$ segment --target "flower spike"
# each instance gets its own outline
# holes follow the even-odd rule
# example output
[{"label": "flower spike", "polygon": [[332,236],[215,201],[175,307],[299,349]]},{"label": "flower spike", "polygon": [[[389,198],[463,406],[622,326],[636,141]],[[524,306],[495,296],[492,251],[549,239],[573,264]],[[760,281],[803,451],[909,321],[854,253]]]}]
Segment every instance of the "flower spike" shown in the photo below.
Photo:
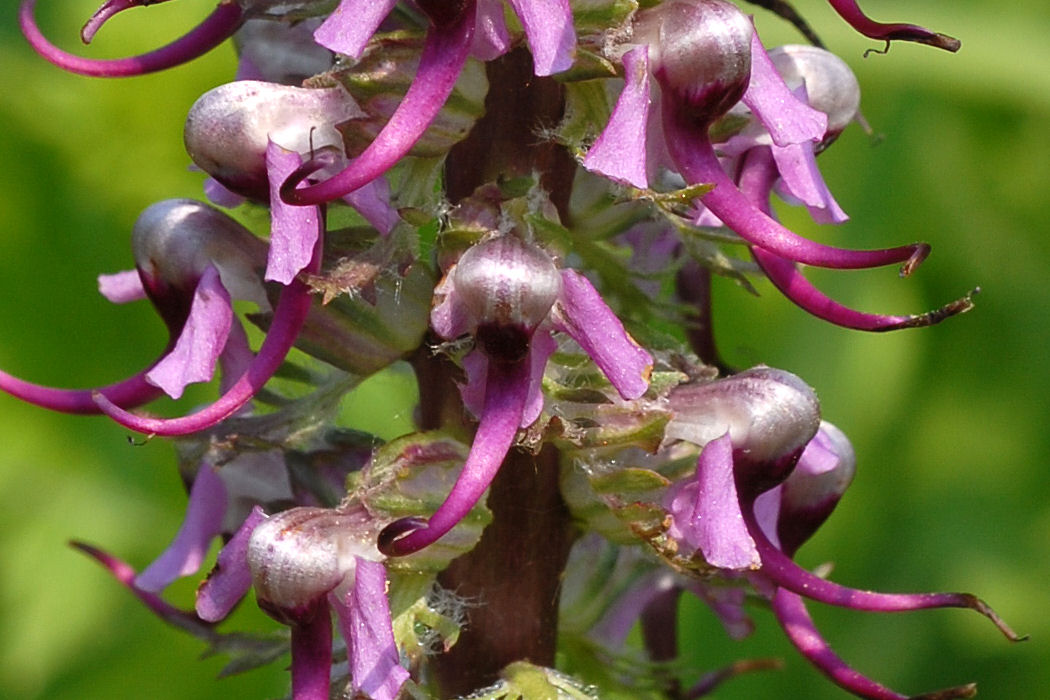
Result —
[{"label": "flower spike", "polygon": [[957,53],[962,43],[955,38],[928,30],[917,25],[898,23],[882,23],[872,20],[864,14],[855,0],[829,0],[829,5],[852,27],[863,35],[875,39],[883,39],[888,43],[894,40],[910,41],[925,44]]},{"label": "flower spike", "polygon": [[[183,64],[200,56],[214,48],[233,35],[244,19],[244,11],[236,1],[222,0],[215,10],[194,29],[182,37],[165,46],[138,56],[116,59],[92,59],[76,56],[59,49],[44,36],[37,25],[33,14],[36,0],[24,0],[19,12],[19,22],[24,35],[32,47],[41,57],[62,69],[78,74],[95,77],[130,77],[155,72]],[[98,28],[94,16],[85,28],[90,38]],[[118,7],[102,18],[102,22],[110,15],[126,7]]]},{"label": "flower spike", "polygon": [[281,198],[290,204],[307,205],[318,204],[338,199],[362,187],[383,174],[402,158],[420,138],[438,113],[451,93],[470,52],[475,28],[475,2],[471,0],[447,25],[434,23],[428,30],[415,79],[390,119],[369,146],[340,172],[327,180],[313,185],[299,186],[311,173],[300,170],[286,181],[280,190]]}]

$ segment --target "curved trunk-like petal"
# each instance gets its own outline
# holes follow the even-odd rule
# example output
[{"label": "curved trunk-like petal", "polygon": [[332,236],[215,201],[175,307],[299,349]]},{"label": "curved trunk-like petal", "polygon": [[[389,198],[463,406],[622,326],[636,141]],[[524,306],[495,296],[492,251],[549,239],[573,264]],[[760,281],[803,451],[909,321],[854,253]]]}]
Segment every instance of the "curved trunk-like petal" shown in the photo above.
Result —
[{"label": "curved trunk-like petal", "polygon": [[191,490],[184,520],[174,539],[167,549],[135,579],[136,586],[146,591],[160,592],[175,579],[197,573],[207,553],[212,540],[220,535],[228,501],[225,485],[212,465],[205,462],[200,465]]},{"label": "curved trunk-like petal", "polygon": [[529,392],[529,362],[522,361],[514,363],[489,362],[486,380],[484,406],[477,432],[461,473],[447,498],[426,523],[416,526],[404,520],[390,524],[383,532],[399,534],[407,529],[409,533],[389,541],[384,541],[384,535],[380,534],[380,551],[389,556],[403,556],[418,551],[436,541],[455,526],[474,507],[494,478],[512,444],[521,422]]},{"label": "curved trunk-like petal", "polygon": [[[304,283],[296,279],[283,289],[268,332],[248,371],[227,391],[212,404],[191,415],[169,419],[138,416],[120,408],[103,393],[95,393],[94,399],[101,410],[120,424],[130,429],[147,434],[167,436],[185,435],[212,427],[232,415],[249,402],[274,374],[290,351],[304,323],[312,302],[310,288]],[[324,223],[318,222],[319,233],[313,259],[305,272],[315,273],[319,270],[323,237],[320,233]]]},{"label": "curved trunk-like petal", "polygon": [[154,593],[142,590],[135,584],[136,572],[129,564],[95,547],[82,542],[72,541],[69,545],[91,557],[110,572],[116,580],[126,588],[155,614],[169,624],[187,631],[202,639],[212,639],[216,634],[209,623],[191,612],[182,610],[173,606]]},{"label": "curved trunk-like petal", "polygon": [[762,564],[758,551],[745,523],[736,489],[734,474],[733,445],[728,432],[704,445],[698,459],[695,477],[675,492],[667,507],[672,516],[671,536],[682,541],[702,553],[705,560],[713,566],[729,570],[756,569]]},{"label": "curved trunk-like petal", "polygon": [[337,613],[341,632],[346,643],[351,677],[350,683],[353,693],[362,693],[372,700],[396,700],[401,687],[409,677],[409,673],[400,664],[400,657],[394,638],[387,594],[387,579],[385,565],[356,556],[354,584],[345,594],[345,599],[336,593],[331,594],[330,600]]},{"label": "curved trunk-like petal", "polygon": [[648,124],[651,99],[647,46],[638,46],[625,54],[622,59],[625,75],[625,83],[606,126],[583,159],[584,167],[612,179],[625,182],[635,187],[644,189],[648,187],[647,162],[647,144]]},{"label": "curved trunk-like petal", "polygon": [[201,56],[231,37],[243,21],[243,11],[238,3],[223,0],[201,24],[182,37],[163,47],[138,56],[116,59],[92,59],[76,56],[61,50],[45,38],[36,23],[33,13],[36,0],[24,0],[19,13],[19,21],[22,32],[33,49],[47,61],[69,72],[94,77],[127,77],[155,72],[182,64]]},{"label": "curved trunk-like petal", "polygon": [[321,214],[317,206],[293,206],[282,201],[280,194],[281,185],[303,162],[298,153],[283,148],[269,139],[266,150],[266,169],[269,182],[271,214],[271,233],[268,260],[264,279],[287,285],[309,264],[316,246]]},{"label": "curved trunk-like petal", "polygon": [[313,36],[317,43],[334,52],[356,58],[360,58],[368,42],[378,29],[382,22],[396,4],[396,0],[341,0],[340,4],[314,32]]},{"label": "curved trunk-like petal", "polygon": [[570,269],[562,269],[561,273],[563,282],[562,293],[551,312],[555,327],[569,334],[593,360],[624,399],[631,400],[639,398],[647,391],[653,363],[652,356],[637,344],[625,330],[622,323],[605,303],[597,291],[585,277]]},{"label": "curved trunk-like petal", "polygon": [[224,619],[238,602],[244,597],[251,588],[252,580],[247,558],[248,546],[252,532],[266,517],[261,508],[256,505],[241,526],[219,553],[215,567],[197,591],[196,611],[202,620],[213,622]]},{"label": "curved trunk-like petal", "polygon": [[187,384],[211,381],[220,355],[227,343],[234,317],[230,295],[222,284],[218,271],[213,265],[209,265],[202,275],[194,292],[189,314],[171,352],[153,367],[146,376],[149,381],[161,388],[173,399],[180,398]]},{"label": "curved trunk-like petal", "polygon": [[929,246],[921,243],[880,250],[849,250],[823,245],[799,236],[777,222],[754,205],[736,186],[723,170],[705,132],[687,119],[678,114],[669,100],[665,100],[663,112],[666,141],[671,155],[687,182],[713,184],[714,188],[700,197],[701,202],[729,227],[750,244],[760,246],[781,257],[819,267],[842,269],[862,269],[904,262],[903,271],[910,272],[929,254]]},{"label": "curved trunk-like petal", "polygon": [[826,580],[799,566],[771,543],[756,521],[753,503],[741,503],[745,522],[761,557],[761,574],[775,585],[810,599],[839,607],[872,612],[900,612],[934,608],[953,607],[972,609],[988,618],[1011,642],[1022,639],[983,601],[971,594],[957,593],[921,593],[901,594],[881,593],[850,588]]},{"label": "curved trunk-like petal", "polygon": [[815,143],[824,138],[828,122],[827,116],[796,97],[783,80],[766,51],[756,31],[752,33],[751,50],[751,72],[749,85],[742,99],[769,132],[774,144],[781,146],[811,142]]},{"label": "curved trunk-like petal", "polygon": [[576,44],[576,38],[569,0],[507,0],[521,21],[533,57],[534,73],[538,76],[547,76],[566,70],[572,66]]},{"label": "curved trunk-like petal", "polygon": [[[833,682],[853,695],[870,700],[908,700],[912,697],[900,694],[870,679],[847,665],[832,649],[817,629],[806,608],[803,598],[780,587],[771,600],[772,610],[792,645],[814,666]],[[970,684],[923,696],[943,700],[974,697],[977,686]]]},{"label": "curved trunk-like petal", "polygon": [[322,597],[319,601],[303,612],[300,618],[291,625],[291,657],[292,697],[296,700],[329,700],[332,653],[332,631],[329,606],[326,598]]},{"label": "curved trunk-like petal", "polygon": [[898,23],[880,23],[872,20],[865,15],[855,0],[829,0],[829,4],[850,26],[865,36],[888,41],[901,40],[917,42],[954,52],[958,51],[961,45],[959,40],[949,36],[931,31],[917,25]]},{"label": "curved trunk-like petal", "polygon": [[[95,415],[103,412],[95,400],[95,396],[103,396],[116,407],[131,408],[140,406],[153,400],[163,394],[163,390],[146,380],[146,375],[155,364],[131,377],[122,381],[102,387],[90,389],[64,389],[45,386],[25,381],[0,370],[0,390],[28,403],[59,412],[75,414]],[[168,354],[166,350],[161,358]]]},{"label": "curved trunk-like petal", "polygon": [[318,184],[297,187],[311,172],[296,171],[281,187],[281,197],[288,203],[302,205],[318,204],[340,198],[382,175],[401,159],[419,139],[436,116],[451,93],[469,54],[475,27],[475,5],[471,1],[450,25],[431,27],[427,34],[415,79],[389,120],[365,150],[336,175]]}]

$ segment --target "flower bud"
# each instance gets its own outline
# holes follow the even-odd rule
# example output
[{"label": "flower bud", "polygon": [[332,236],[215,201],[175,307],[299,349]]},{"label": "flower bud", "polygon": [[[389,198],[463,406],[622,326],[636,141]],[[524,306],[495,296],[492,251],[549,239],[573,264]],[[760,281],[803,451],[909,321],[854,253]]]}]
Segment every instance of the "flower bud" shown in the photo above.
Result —
[{"label": "flower bud", "polygon": [[805,85],[807,104],[829,116],[825,144],[829,143],[855,118],[859,108],[860,92],[858,81],[849,66],[835,54],[820,48],[808,45],[785,45],[770,50],[769,55],[779,73],[789,88],[793,90]]},{"label": "flower bud", "polygon": [[649,56],[654,74],[663,89],[697,112],[696,118],[708,123],[720,117],[742,97],[750,81],[752,22],[737,7],[723,0],[674,0],[638,14],[635,24],[635,42],[649,44]]},{"label": "flower bud", "polygon": [[144,210],[134,225],[132,235],[133,254],[145,289],[162,313],[173,305],[179,306],[191,297],[200,277],[209,265],[215,265],[223,284],[234,298],[252,301],[264,309],[269,308],[258,271],[266,265],[267,245],[230,217],[209,205],[190,199],[173,199],[155,203]]},{"label": "flower bud", "polygon": [[365,509],[360,506],[352,510],[298,507],[276,514],[258,525],[252,533],[248,547],[247,558],[259,605],[280,621],[293,622],[331,591],[353,585],[356,564],[355,556],[378,562],[382,558],[375,545],[379,527]]},{"label": "flower bud", "polygon": [[286,150],[304,154],[331,146],[343,153],[343,139],[335,125],[363,114],[350,95],[340,87],[318,89],[293,87],[257,81],[239,81],[214,88],[198,99],[189,112],[184,131],[185,146],[193,162],[231,191],[264,201],[270,198],[265,156],[269,139]]},{"label": "flower bud", "polygon": [[561,291],[562,283],[561,275],[550,256],[538,246],[523,241],[515,235],[503,235],[486,240],[468,249],[462,256],[452,272],[455,292],[471,326],[476,327],[475,336],[480,347],[491,359],[515,361],[524,357],[531,337],[537,326],[545,319]]},{"label": "flower bud", "polygon": [[776,485],[789,473],[795,458],[817,431],[820,421],[819,403],[813,390],[797,376],[782,370],[760,366],[714,382],[686,385],[676,388],[668,398],[674,415],[665,432],[666,437],[684,440],[702,446],[729,431],[732,443],[739,488],[747,487],[757,493]]},{"label": "flower bud", "polygon": [[841,430],[822,420],[818,432],[805,448],[795,468],[781,486],[778,525],[778,534],[783,550],[790,555],[815,532],[831,513],[851,482],[855,473],[856,461],[854,450],[849,440]]}]

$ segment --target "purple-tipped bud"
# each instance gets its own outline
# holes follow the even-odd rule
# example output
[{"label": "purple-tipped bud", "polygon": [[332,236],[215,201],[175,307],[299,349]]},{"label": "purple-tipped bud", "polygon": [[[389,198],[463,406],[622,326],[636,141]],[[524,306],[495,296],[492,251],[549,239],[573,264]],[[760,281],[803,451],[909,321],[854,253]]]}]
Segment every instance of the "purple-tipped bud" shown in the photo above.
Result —
[{"label": "purple-tipped bud", "polygon": [[263,201],[269,201],[269,186],[265,157],[268,140],[288,150],[306,155],[329,146],[343,153],[343,140],[335,125],[363,114],[351,96],[340,87],[317,89],[294,87],[256,81],[239,81],[214,88],[198,99],[189,112],[184,131],[185,146],[193,162],[231,191]]},{"label": "purple-tipped bud", "polygon": [[705,445],[728,431],[731,439],[738,487],[754,495],[774,486],[787,476],[799,452],[816,435],[820,422],[819,402],[813,390],[797,376],[782,370],[760,366],[715,382],[680,386],[668,398],[674,415],[664,432],[667,437]]},{"label": "purple-tipped bud", "polygon": [[465,252],[451,273],[459,302],[466,313],[468,324],[476,328],[475,337],[480,347],[490,358],[505,361],[516,361],[524,357],[529,347],[529,340],[536,328],[548,315],[562,288],[562,277],[550,256],[538,246],[523,241],[515,235],[503,235],[479,243]]},{"label": "purple-tipped bud", "polygon": [[735,6],[723,0],[675,0],[638,14],[635,24],[635,42],[648,44],[652,71],[662,87],[698,113],[694,117],[708,124],[721,116],[740,100],[747,88],[751,73],[751,45],[753,26],[749,18]]},{"label": "purple-tipped bud", "polygon": [[155,203],[144,210],[135,223],[132,235],[132,248],[143,286],[162,314],[172,313],[178,315],[187,302],[206,268],[212,264],[218,271],[223,285],[234,298],[252,301],[264,309],[269,308],[259,273],[266,261],[266,244],[230,217],[208,205],[191,199],[173,199]]},{"label": "purple-tipped bud", "polygon": [[790,556],[814,533],[833,511],[854,477],[856,466],[855,453],[849,440],[842,431],[830,423],[822,421],[816,435],[805,448],[795,468],[781,486],[777,532],[782,550]]},{"label": "purple-tipped bud", "polygon": [[817,47],[808,45],[785,45],[770,50],[769,54],[778,72],[792,91],[804,85],[808,104],[828,116],[828,124],[824,144],[829,143],[857,116],[860,100],[860,87],[855,75],[846,63],[833,53]]},{"label": "purple-tipped bud", "polygon": [[299,507],[274,515],[258,525],[252,533],[248,547],[247,558],[259,605],[280,621],[294,623],[332,591],[345,589],[353,585],[356,567],[356,557],[376,561],[383,559],[375,545],[380,527],[363,508],[348,510]]}]

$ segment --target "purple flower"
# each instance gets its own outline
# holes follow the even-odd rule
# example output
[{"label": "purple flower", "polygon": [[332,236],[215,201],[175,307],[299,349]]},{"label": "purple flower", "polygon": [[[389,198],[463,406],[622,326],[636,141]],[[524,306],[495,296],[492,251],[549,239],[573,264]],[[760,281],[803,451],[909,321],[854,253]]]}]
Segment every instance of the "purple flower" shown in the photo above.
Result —
[{"label": "purple flower", "polygon": [[634,342],[588,280],[574,270],[559,270],[546,252],[512,234],[493,236],[466,251],[435,291],[439,300],[430,319],[438,334],[449,340],[468,334],[474,336],[475,348],[463,361],[468,383],[461,388],[464,402],[481,420],[463,470],[447,499],[426,523],[414,518],[393,523],[380,537],[380,547],[386,554],[405,555],[431,544],[453,527],[475,504],[492,481],[519,430],[535,422],[543,408],[541,384],[547,360],[557,346],[551,331],[564,331],[587,352],[624,399],[636,399],[646,392],[653,358]]},{"label": "purple flower", "polygon": [[[681,387],[669,399],[675,414],[667,434],[703,445],[695,476],[668,493],[668,507],[673,519],[670,534],[686,546],[695,548],[710,565],[745,572],[756,589],[770,600],[779,621],[798,650],[833,681],[857,696],[879,700],[904,700],[908,698],[887,689],[846,666],[822,639],[805,610],[804,598],[855,610],[893,612],[943,607],[968,607],[988,617],[1011,640],[1020,639],[980,598],[959,593],[887,594],[854,589],[830,582],[796,565],[790,557],[830,514],[853,476],[853,451],[843,433],[828,424],[819,424],[815,396],[796,377],[761,367],[711,384]],[[939,698],[970,697],[972,685],[941,691]],[[736,489],[725,487],[726,473],[731,474]]]},{"label": "purple flower", "polygon": [[[839,269],[855,269],[902,263],[901,276],[909,275],[929,253],[929,245],[919,243],[887,249],[862,251],[840,249],[806,240],[780,225],[772,215],[767,198],[779,181],[788,194],[805,202],[821,221],[842,221],[845,217],[824,185],[813,159],[817,149],[827,145],[853,116],[855,101],[848,92],[857,84],[843,78],[842,66],[827,67],[811,52],[785,51],[767,56],[749,21],[734,6],[720,0],[676,0],[639,14],[634,39],[640,44],[623,55],[626,83],[608,124],[583,161],[587,168],[638,187],[647,187],[655,172],[664,167],[677,171],[690,183],[715,185],[699,199],[705,209],[698,221],[705,225],[723,223],[743,238],[774,283],[793,301],[814,314],[841,325],[866,330],[885,330],[931,324],[970,308],[969,299],[961,299],[931,313],[915,316],[882,316],[852,311],[823,296],[794,268],[796,263]],[[709,133],[711,126],[742,98],[758,121],[719,147],[729,162],[720,162]],[[778,73],[778,69],[799,85],[793,90]],[[654,102],[661,117],[650,118]],[[813,90],[812,108],[806,101]],[[845,98],[829,95],[845,91]],[[661,89],[654,91],[652,77]]]},{"label": "purple flower", "polygon": [[270,308],[254,267],[263,254],[264,244],[240,225],[214,209],[193,200],[169,200],[152,205],[141,214],[133,229],[132,244],[137,270],[99,278],[100,291],[110,299],[120,304],[147,296],[169,329],[170,341],[163,355],[149,368],[120,383],[94,389],[76,390],[59,389],[30,384],[0,371],[0,389],[29,402],[58,411],[89,414],[101,412],[93,397],[100,397],[112,405],[126,408],[141,405],[157,397],[162,391],[177,399],[187,384],[211,379],[217,362],[225,366],[224,381],[231,382],[243,373],[250,357],[245,333],[234,317],[230,298],[247,299],[266,309]]},{"label": "purple flower", "polygon": [[292,695],[295,700],[325,700],[329,697],[332,650],[330,610],[334,608],[347,649],[351,673],[350,691],[377,700],[393,700],[410,674],[401,666],[391,626],[386,571],[374,542],[380,527],[362,506],[345,506],[337,509],[295,508],[266,518],[257,508],[221,552],[216,570],[198,592],[197,610],[203,620],[221,620],[252,585],[260,606],[276,619],[290,626],[292,634]]}]

